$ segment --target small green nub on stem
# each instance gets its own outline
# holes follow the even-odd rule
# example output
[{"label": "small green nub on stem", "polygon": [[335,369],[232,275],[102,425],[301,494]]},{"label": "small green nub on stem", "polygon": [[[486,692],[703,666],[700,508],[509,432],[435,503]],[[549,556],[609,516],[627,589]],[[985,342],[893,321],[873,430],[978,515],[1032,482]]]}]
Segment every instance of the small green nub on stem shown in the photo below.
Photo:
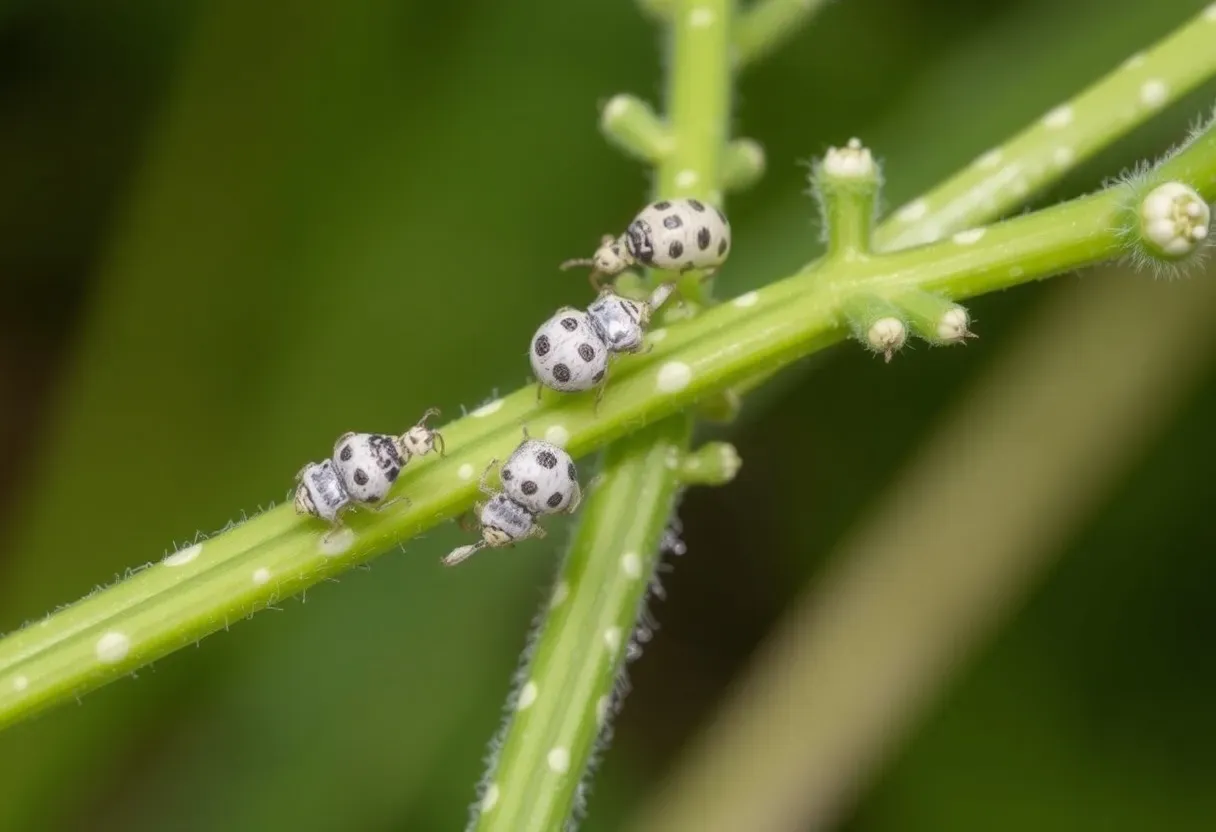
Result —
[{"label": "small green nub on stem", "polygon": [[741,467],[742,461],[735,447],[729,443],[716,441],[706,443],[694,451],[681,455],[673,449],[673,455],[668,464],[677,469],[680,480],[686,485],[703,485],[720,486],[732,481]]},{"label": "small green nub on stem", "polygon": [[765,171],[766,160],[763,148],[758,142],[749,138],[741,138],[733,141],[727,146],[723,160],[723,187],[728,191],[737,191],[747,189],[756,183]]},{"label": "small green nub on stem", "polygon": [[896,352],[903,347],[907,339],[908,329],[903,311],[892,303],[878,296],[866,294],[856,294],[842,303],[842,311],[855,339],[872,351],[882,355],[888,363]]},{"label": "small green nub on stem", "polygon": [[827,259],[855,260],[870,254],[872,233],[876,218],[877,196],[881,181],[879,172],[871,153],[858,139],[852,138],[844,148],[829,148],[823,159],[813,167],[812,184],[820,203],[823,224],[827,235]]},{"label": "small green nub on stem", "polygon": [[968,338],[977,337],[969,330],[970,316],[964,307],[938,295],[919,291],[912,291],[895,296],[891,299],[905,314],[914,334],[932,345],[948,345],[962,343]]},{"label": "small green nub on stem", "polygon": [[728,424],[735,421],[742,407],[742,398],[739,390],[732,388],[708,397],[699,403],[696,411],[699,418],[718,424]]},{"label": "small green nub on stem", "polygon": [[636,97],[628,94],[618,94],[608,101],[602,110],[600,124],[601,130],[611,142],[629,154],[652,165],[663,159],[672,149],[674,143],[670,132],[664,123],[647,103]]}]

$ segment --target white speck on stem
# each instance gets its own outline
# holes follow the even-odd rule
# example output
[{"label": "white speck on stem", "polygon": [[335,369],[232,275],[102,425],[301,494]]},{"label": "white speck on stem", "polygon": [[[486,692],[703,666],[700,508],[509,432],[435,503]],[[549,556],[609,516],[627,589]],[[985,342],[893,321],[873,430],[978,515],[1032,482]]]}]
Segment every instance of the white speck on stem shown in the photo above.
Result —
[{"label": "white speck on stem", "polygon": [[706,27],[712,24],[715,18],[715,14],[711,9],[698,7],[692,10],[689,15],[689,22],[692,27],[699,28]]},{"label": "white speck on stem", "polygon": [[1063,168],[1069,166],[1073,161],[1075,157],[1074,151],[1070,147],[1064,146],[1056,148],[1053,152],[1052,157],[1053,163],[1058,167]]},{"label": "white speck on stem", "polygon": [[480,808],[483,813],[492,810],[496,805],[499,799],[500,793],[499,786],[495,783],[491,783],[487,788],[483,796],[480,804]]},{"label": "white speck on stem", "polygon": [[555,587],[550,600],[550,609],[555,608],[561,605],[569,595],[569,584],[565,581],[561,581]]},{"label": "white speck on stem", "polygon": [[128,655],[130,648],[130,639],[126,634],[116,631],[110,631],[102,635],[95,644],[95,653],[99,661],[106,664],[112,664],[121,661]]},{"label": "white speck on stem", "polygon": [[483,418],[493,414],[502,408],[504,403],[502,399],[496,399],[472,411],[469,415],[475,418]]},{"label": "white speck on stem", "polygon": [[560,447],[564,447],[569,440],[570,436],[566,428],[561,425],[553,425],[546,430],[545,439],[549,442]]},{"label": "white speck on stem", "polygon": [[1045,115],[1042,122],[1047,129],[1063,129],[1073,122],[1074,114],[1073,107],[1067,104],[1056,107]]},{"label": "white speck on stem", "polygon": [[596,704],[596,714],[597,722],[602,725],[606,719],[610,705],[610,698],[607,694],[599,698]]},{"label": "white speck on stem", "polygon": [[692,371],[688,364],[673,361],[666,363],[660,367],[656,380],[657,389],[664,393],[674,393],[684,389],[690,383],[692,376]]},{"label": "white speck on stem", "polygon": [[339,555],[350,549],[356,539],[356,533],[351,528],[344,528],[321,536],[318,545],[318,549],[322,555],[329,557]]},{"label": "white speck on stem", "polygon": [[547,759],[548,765],[551,771],[561,774],[568,771],[570,763],[570,754],[567,748],[555,747],[548,752]]},{"label": "white speck on stem", "polygon": [[1216,22],[1216,3],[1214,3],[1207,7],[1204,12],[1204,19],[1210,22]]},{"label": "white speck on stem", "polygon": [[615,655],[619,649],[621,643],[622,633],[621,628],[613,626],[604,630],[603,637],[604,641],[610,652]]},{"label": "white speck on stem", "polygon": [[1155,108],[1159,107],[1167,101],[1169,94],[1169,89],[1166,83],[1158,79],[1151,79],[1143,83],[1140,89],[1140,99],[1143,104],[1148,107]]},{"label": "white speck on stem", "polygon": [[689,188],[693,186],[699,181],[699,177],[696,171],[690,169],[686,169],[678,172],[675,177],[675,183],[677,187],[684,188]]},{"label": "white speck on stem", "polygon": [[642,562],[638,553],[634,552],[626,552],[621,559],[621,568],[625,575],[632,579],[636,579],[640,577],[642,573]]},{"label": "white speck on stem", "polygon": [[458,468],[457,473],[458,478],[465,481],[468,481],[472,479],[475,473],[474,467],[469,463],[464,463]]},{"label": "white speck on stem", "polygon": [[539,692],[537,684],[533,681],[528,681],[520,691],[516,705],[516,710],[521,711],[525,710],[531,706],[537,699]]},{"label": "white speck on stem", "polygon": [[264,585],[269,582],[271,575],[270,570],[264,567],[262,567],[255,570],[252,574],[252,582],[258,586]]},{"label": "white speck on stem", "polygon": [[979,241],[986,234],[986,229],[982,227],[959,231],[951,237],[954,243],[961,245],[970,245]]},{"label": "white speck on stem", "polygon": [[747,308],[753,306],[758,300],[759,296],[757,291],[750,291],[732,300],[732,305],[738,308]]},{"label": "white speck on stem", "polygon": [[162,564],[168,567],[175,567],[187,564],[197,558],[202,551],[203,547],[202,543],[197,543],[182,549],[164,558]]},{"label": "white speck on stem", "polygon": [[1125,69],[1133,69],[1143,64],[1145,60],[1145,55],[1142,53],[1136,53],[1131,56],[1124,62],[1123,67]]},{"label": "white speck on stem", "polygon": [[29,683],[28,678],[24,675],[18,675],[12,679],[12,687],[14,691],[20,692],[27,689]]}]

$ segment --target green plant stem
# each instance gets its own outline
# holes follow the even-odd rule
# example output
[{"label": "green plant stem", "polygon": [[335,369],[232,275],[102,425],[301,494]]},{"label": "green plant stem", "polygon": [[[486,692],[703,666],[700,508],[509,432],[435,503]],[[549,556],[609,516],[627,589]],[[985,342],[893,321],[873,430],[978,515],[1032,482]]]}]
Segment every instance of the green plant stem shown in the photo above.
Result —
[{"label": "green plant stem", "polygon": [[1216,340],[1207,324],[1216,295],[1211,269],[1200,285],[1159,285],[1116,269],[1103,269],[1098,287],[1078,281],[1060,289],[1002,352],[962,403],[953,406],[886,493],[877,496],[868,521],[842,541],[757,654],[735,690],[636,815],[620,827],[629,832],[684,832],[688,830],[833,830],[941,695],[943,688],[1026,595],[1139,453],[1211,370]]},{"label": "green plant stem", "polygon": [[1013,210],[1071,170],[1216,74],[1216,23],[1210,9],[1200,13],[1146,51],[1131,58],[1071,100],[1050,109],[1041,118],[1008,141],[981,154],[967,169],[925,194],[898,208],[877,234],[876,248],[890,250],[926,243],[963,228],[989,221]]},{"label": "green plant stem", "polygon": [[522,685],[514,698],[516,710],[500,750],[492,781],[483,792],[477,829],[540,832],[562,828],[574,808],[581,777],[614,705],[614,690],[658,556],[659,542],[679,489],[666,461],[690,441],[689,420],[678,418],[663,421],[607,448],[598,480],[583,509],[574,541],[564,561]]},{"label": "green plant stem", "polygon": [[739,14],[733,37],[736,67],[742,67],[759,61],[783,44],[831,0],[755,0]]},{"label": "green plant stem", "polygon": [[[505,458],[518,442],[520,424],[526,423],[534,435],[560,437],[576,458],[689,408],[704,398],[781,367],[843,338],[846,332],[838,315],[841,301],[854,291],[888,295],[914,289],[932,291],[957,301],[1121,256],[1128,245],[1120,226],[1137,187],[1124,183],[1093,195],[994,225],[964,244],[951,240],[856,262],[824,265],[810,282],[801,273],[672,325],[650,353],[621,360],[597,412],[593,394],[536,402],[534,387],[523,388],[443,427],[449,451],[445,460],[432,455],[409,463],[394,492],[412,498],[380,512],[360,511],[349,518],[350,533],[323,549],[324,524],[294,515],[291,505],[281,505],[205,541],[195,557],[175,567],[160,563],[0,640],[0,727],[74,698],[355,565],[467,510],[478,496],[476,477],[490,457]],[[1210,128],[1145,180],[1181,179],[1210,201],[1216,200],[1216,138]],[[123,635],[130,648],[119,656],[121,639],[101,640],[109,631]]]},{"label": "green plant stem", "polygon": [[[623,647],[632,633],[659,556],[660,541],[682,482],[681,463],[691,444],[695,414],[689,409],[609,447],[594,488],[583,501],[582,516],[562,569],[556,594],[569,600],[551,608],[541,626],[523,691],[537,691],[547,697],[546,708],[518,711],[509,720],[499,756],[480,795],[471,829],[481,832],[557,829],[576,813],[580,785],[589,768],[623,664]],[[654,198],[696,197],[715,205],[722,205],[725,161],[733,155],[734,185],[747,178],[748,147],[728,152],[731,71],[728,56],[734,0],[687,0],[675,3],[668,19],[671,59],[665,124],[672,151],[658,158]],[[694,274],[693,282],[681,281],[685,296],[705,305],[711,283]]]}]

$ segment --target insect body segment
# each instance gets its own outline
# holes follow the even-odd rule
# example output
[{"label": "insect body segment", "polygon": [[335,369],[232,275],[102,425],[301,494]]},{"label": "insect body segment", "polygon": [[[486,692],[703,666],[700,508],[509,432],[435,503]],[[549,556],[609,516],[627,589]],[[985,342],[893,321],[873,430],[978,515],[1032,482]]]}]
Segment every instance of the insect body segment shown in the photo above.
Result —
[{"label": "insect body segment", "polygon": [[545,441],[530,439],[525,435],[525,439],[510,456],[499,472],[503,490],[495,491],[486,484],[486,477],[498,461],[493,459],[483,474],[480,488],[490,499],[476,505],[475,512],[480,526],[481,538],[477,543],[458,547],[442,560],[445,565],[456,565],[482,549],[506,547],[530,537],[545,537],[545,530],[536,522],[540,516],[575,511],[581,500],[581,492],[573,459],[561,448]]},{"label": "insect body segment", "polygon": [[298,484],[294,502],[297,514],[309,514],[335,524],[339,513],[351,502],[349,495],[329,459],[316,463],[308,463],[297,475]]},{"label": "insect body segment", "polygon": [[423,455],[437,449],[442,456],[445,451],[442,435],[426,426],[426,421],[440,412],[429,408],[417,424],[401,435],[347,432],[340,437],[335,444],[331,458],[306,465],[297,476],[297,488],[294,502],[297,513],[318,517],[338,527],[341,514],[350,507],[358,504],[372,506],[379,510],[407,498],[401,497],[382,503],[404,467],[413,456]]},{"label": "insect body segment", "polygon": [[568,392],[586,390],[603,380],[607,371],[608,351],[604,341],[586,313],[570,307],[563,307],[539,328],[533,338],[530,356],[534,373],[554,389]]},{"label": "insect body segment", "polygon": [[591,266],[590,281],[596,289],[600,289],[600,278],[615,276],[630,266],[638,264],[668,271],[705,270],[710,275],[726,261],[731,247],[731,227],[726,217],[718,208],[692,198],[680,198],[654,202],[644,207],[619,237],[605,236],[592,258],[568,260],[560,265],[563,270],[576,266]]},{"label": "insect body segment", "polygon": [[533,338],[529,354],[534,374],[542,386],[562,392],[579,392],[602,386],[607,374],[609,360],[613,354],[634,353],[643,350],[645,334],[654,310],[669,298],[674,289],[674,284],[663,284],[654,290],[648,301],[642,302],[623,297],[606,287],[585,312],[565,306],[539,327]]}]

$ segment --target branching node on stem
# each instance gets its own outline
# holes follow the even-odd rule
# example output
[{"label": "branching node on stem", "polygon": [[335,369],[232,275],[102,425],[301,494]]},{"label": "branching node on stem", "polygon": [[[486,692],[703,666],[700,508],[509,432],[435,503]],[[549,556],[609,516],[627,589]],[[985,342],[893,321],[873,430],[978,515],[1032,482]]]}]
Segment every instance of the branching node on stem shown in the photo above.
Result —
[{"label": "branching node on stem", "polygon": [[815,164],[812,171],[812,186],[819,202],[826,238],[828,259],[858,260],[869,254],[871,247],[871,238],[876,216],[877,197],[881,182],[880,172],[869,149],[863,146],[859,139],[853,138],[842,148],[830,147],[823,159]]},{"label": "branching node on stem", "polygon": [[609,140],[629,154],[647,163],[657,163],[670,153],[674,145],[674,140],[667,126],[647,103],[636,97],[628,94],[618,94],[609,100],[602,110],[600,124],[601,130]]}]

